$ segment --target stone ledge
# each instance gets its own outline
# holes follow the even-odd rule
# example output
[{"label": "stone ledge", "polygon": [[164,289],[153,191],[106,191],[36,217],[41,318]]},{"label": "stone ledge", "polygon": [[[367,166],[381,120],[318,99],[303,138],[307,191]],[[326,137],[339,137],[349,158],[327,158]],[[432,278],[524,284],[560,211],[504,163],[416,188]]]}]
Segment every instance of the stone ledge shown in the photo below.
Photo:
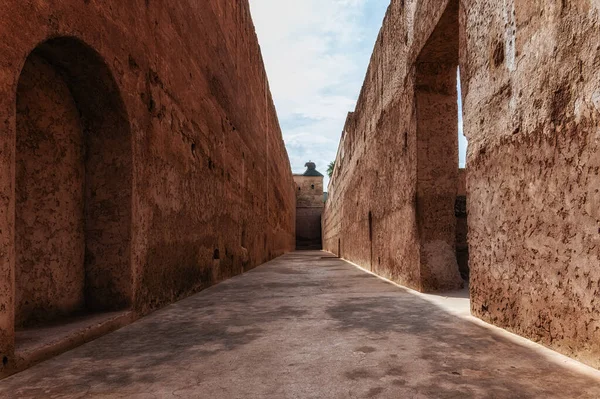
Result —
[{"label": "stone ledge", "polygon": [[15,367],[0,372],[0,379],[22,371],[36,364],[75,348],[121,328],[133,322],[136,318],[133,311],[121,311],[108,313],[90,314],[74,318],[63,324],[22,330],[16,332]]}]

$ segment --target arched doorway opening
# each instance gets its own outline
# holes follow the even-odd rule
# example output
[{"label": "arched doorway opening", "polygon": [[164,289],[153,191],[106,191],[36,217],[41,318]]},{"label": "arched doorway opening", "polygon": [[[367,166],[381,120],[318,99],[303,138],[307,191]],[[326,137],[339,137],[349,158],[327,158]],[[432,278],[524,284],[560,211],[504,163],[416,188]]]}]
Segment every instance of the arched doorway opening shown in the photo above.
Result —
[{"label": "arched doorway opening", "polygon": [[126,309],[131,306],[132,286],[130,251],[132,170],[131,134],[125,108],[116,84],[109,69],[99,54],[78,39],[63,36],[41,43],[27,58],[19,79],[17,94],[15,245],[15,329],[60,322],[63,318],[83,313]]},{"label": "arched doorway opening", "polygon": [[[459,168],[459,121],[457,80],[459,61],[459,0],[451,0],[437,25],[418,57],[415,68],[415,98],[417,137],[417,219],[420,243],[420,269],[422,291],[450,290],[460,288],[463,283],[459,270],[458,262],[463,263],[462,254],[457,252],[457,240],[462,242],[463,220],[458,219],[460,213],[456,209],[461,183]],[[457,232],[457,221],[460,227]]]}]

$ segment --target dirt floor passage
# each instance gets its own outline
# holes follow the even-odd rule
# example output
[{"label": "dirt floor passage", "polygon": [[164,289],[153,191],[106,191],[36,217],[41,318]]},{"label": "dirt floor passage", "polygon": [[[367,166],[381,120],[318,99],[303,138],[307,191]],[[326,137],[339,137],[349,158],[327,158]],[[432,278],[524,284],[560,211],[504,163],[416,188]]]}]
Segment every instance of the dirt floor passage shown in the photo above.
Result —
[{"label": "dirt floor passage", "polygon": [[0,398],[73,398],[96,397],[126,398],[600,398],[600,373],[524,340],[474,321],[455,309],[465,303],[460,295],[424,296],[386,282],[324,252],[311,251],[291,253],[156,312],[124,328],[4,380],[0,382]]}]

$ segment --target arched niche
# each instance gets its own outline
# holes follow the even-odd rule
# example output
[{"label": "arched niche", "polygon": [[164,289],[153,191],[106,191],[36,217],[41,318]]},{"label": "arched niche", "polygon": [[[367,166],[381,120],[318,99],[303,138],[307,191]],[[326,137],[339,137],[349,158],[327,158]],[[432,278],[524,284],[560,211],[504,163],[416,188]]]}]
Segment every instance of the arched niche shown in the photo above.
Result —
[{"label": "arched niche", "polygon": [[131,133],[125,108],[114,78],[100,54],[76,38],[61,37],[49,40],[36,47],[27,58],[19,79],[17,94],[15,255],[15,324],[17,328],[43,323],[81,312],[125,309],[131,305],[132,285],[130,252],[132,171]]}]

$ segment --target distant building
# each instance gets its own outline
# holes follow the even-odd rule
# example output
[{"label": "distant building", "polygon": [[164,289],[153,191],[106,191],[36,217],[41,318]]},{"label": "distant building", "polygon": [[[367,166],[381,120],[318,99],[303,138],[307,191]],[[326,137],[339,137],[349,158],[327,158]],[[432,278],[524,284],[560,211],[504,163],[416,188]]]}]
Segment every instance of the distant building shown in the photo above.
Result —
[{"label": "distant building", "polygon": [[296,195],[297,199],[296,212],[296,248],[302,250],[322,250],[321,220],[325,199],[325,195],[323,191],[323,180],[324,176],[316,170],[316,164],[310,161],[304,165],[308,168],[303,174],[298,174],[293,176],[295,182],[297,187]]}]

